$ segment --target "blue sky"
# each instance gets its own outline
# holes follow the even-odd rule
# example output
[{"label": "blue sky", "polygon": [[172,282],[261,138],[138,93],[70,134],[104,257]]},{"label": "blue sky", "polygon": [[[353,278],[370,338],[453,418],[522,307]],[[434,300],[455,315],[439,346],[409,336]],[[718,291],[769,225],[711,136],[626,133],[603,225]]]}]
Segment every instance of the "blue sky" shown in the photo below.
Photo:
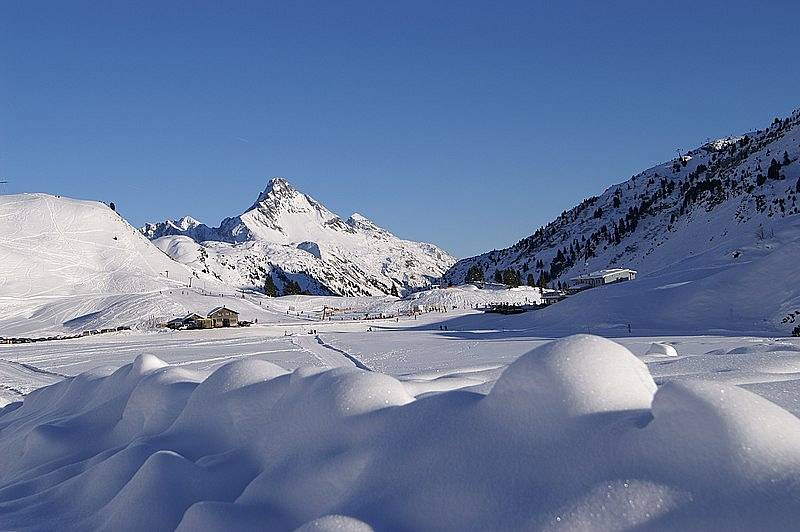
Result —
[{"label": "blue sky", "polygon": [[38,191],[114,202],[134,225],[189,214],[211,225],[248,207],[272,176],[283,176],[342,216],[358,211],[402,237],[435,242],[459,257],[509,245],[591,194],[710,138],[758,128],[800,106],[797,32],[800,2],[347,2],[157,2],[4,0],[0,5],[0,176],[11,180],[4,192]]}]

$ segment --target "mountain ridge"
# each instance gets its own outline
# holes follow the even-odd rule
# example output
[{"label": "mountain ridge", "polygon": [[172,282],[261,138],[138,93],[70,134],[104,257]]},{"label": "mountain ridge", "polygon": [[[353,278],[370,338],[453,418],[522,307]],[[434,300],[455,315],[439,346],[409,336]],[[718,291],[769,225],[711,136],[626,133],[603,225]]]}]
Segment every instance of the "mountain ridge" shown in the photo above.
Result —
[{"label": "mountain ridge", "polygon": [[324,295],[369,295],[402,294],[428,286],[442,275],[456,260],[433,244],[403,240],[356,212],[345,221],[312,197],[295,189],[285,178],[273,178],[251,206],[239,215],[224,219],[217,228],[196,222],[190,217],[142,226],[141,232],[174,259],[206,272],[233,286],[254,289],[264,285],[267,274],[284,293],[296,283],[305,292]]},{"label": "mountain ridge", "polygon": [[[479,268],[487,279],[510,271],[524,282],[547,286],[563,286],[572,276],[612,267],[629,267],[639,270],[639,280],[626,289],[614,287],[580,294],[545,311],[543,316],[554,316],[568,310],[573,319],[580,315],[579,302],[600,321],[619,327],[637,318],[629,309],[641,307],[629,303],[637,296],[634,286],[645,287],[648,277],[665,277],[650,295],[655,306],[661,303],[668,292],[683,293],[686,301],[695,298],[688,290],[717,285],[706,279],[746,262],[766,260],[773,251],[800,238],[795,222],[800,215],[800,110],[783,119],[777,118],[765,129],[711,141],[605,189],[600,195],[588,198],[513,245],[460,260],[442,277],[448,283],[463,283],[470,269]],[[800,293],[795,294],[792,287],[787,287],[783,294],[765,290],[775,311],[760,307],[773,330],[782,330],[787,313],[800,310]],[[595,307],[591,301],[613,291],[628,293],[628,300],[608,300],[608,308]],[[737,330],[757,331],[756,316],[747,316]],[[726,329],[725,316],[716,315],[706,328]],[[767,268],[763,271],[782,271],[779,263]],[[671,276],[682,278],[671,283],[665,279]]]}]

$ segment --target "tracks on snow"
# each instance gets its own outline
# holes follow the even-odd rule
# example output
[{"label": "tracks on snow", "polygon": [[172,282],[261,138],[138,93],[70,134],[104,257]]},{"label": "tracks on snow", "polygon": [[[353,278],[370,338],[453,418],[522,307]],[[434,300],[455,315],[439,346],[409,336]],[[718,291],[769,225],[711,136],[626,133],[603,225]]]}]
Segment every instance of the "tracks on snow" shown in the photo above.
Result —
[{"label": "tracks on snow", "polygon": [[356,357],[344,351],[324,342],[319,336],[320,335],[315,335],[315,338],[318,344],[323,347],[336,352],[347,358],[349,360],[357,367],[364,370],[369,371],[374,371],[364,364]]}]

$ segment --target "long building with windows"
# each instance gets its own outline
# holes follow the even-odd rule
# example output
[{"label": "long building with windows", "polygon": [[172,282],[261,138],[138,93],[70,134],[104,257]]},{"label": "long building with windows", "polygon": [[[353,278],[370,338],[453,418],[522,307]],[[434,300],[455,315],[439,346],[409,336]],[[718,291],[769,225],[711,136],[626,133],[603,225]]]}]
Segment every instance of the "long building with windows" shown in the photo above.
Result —
[{"label": "long building with windows", "polygon": [[636,270],[625,268],[616,268],[612,269],[606,269],[586,274],[570,279],[568,283],[568,290],[572,293],[613,283],[635,280],[637,274]]}]

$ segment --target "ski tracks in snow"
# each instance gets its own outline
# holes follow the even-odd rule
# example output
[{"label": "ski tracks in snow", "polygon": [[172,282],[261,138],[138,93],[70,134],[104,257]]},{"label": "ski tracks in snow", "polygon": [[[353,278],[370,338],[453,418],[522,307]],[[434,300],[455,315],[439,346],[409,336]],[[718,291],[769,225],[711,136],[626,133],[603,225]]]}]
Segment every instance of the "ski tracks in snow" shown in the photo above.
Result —
[{"label": "ski tracks in snow", "polygon": [[292,344],[309,353],[327,367],[349,367],[353,366],[368,371],[373,371],[369,367],[364,364],[354,356],[344,351],[324,342],[318,335],[307,335],[303,336],[294,336],[289,339]]}]

